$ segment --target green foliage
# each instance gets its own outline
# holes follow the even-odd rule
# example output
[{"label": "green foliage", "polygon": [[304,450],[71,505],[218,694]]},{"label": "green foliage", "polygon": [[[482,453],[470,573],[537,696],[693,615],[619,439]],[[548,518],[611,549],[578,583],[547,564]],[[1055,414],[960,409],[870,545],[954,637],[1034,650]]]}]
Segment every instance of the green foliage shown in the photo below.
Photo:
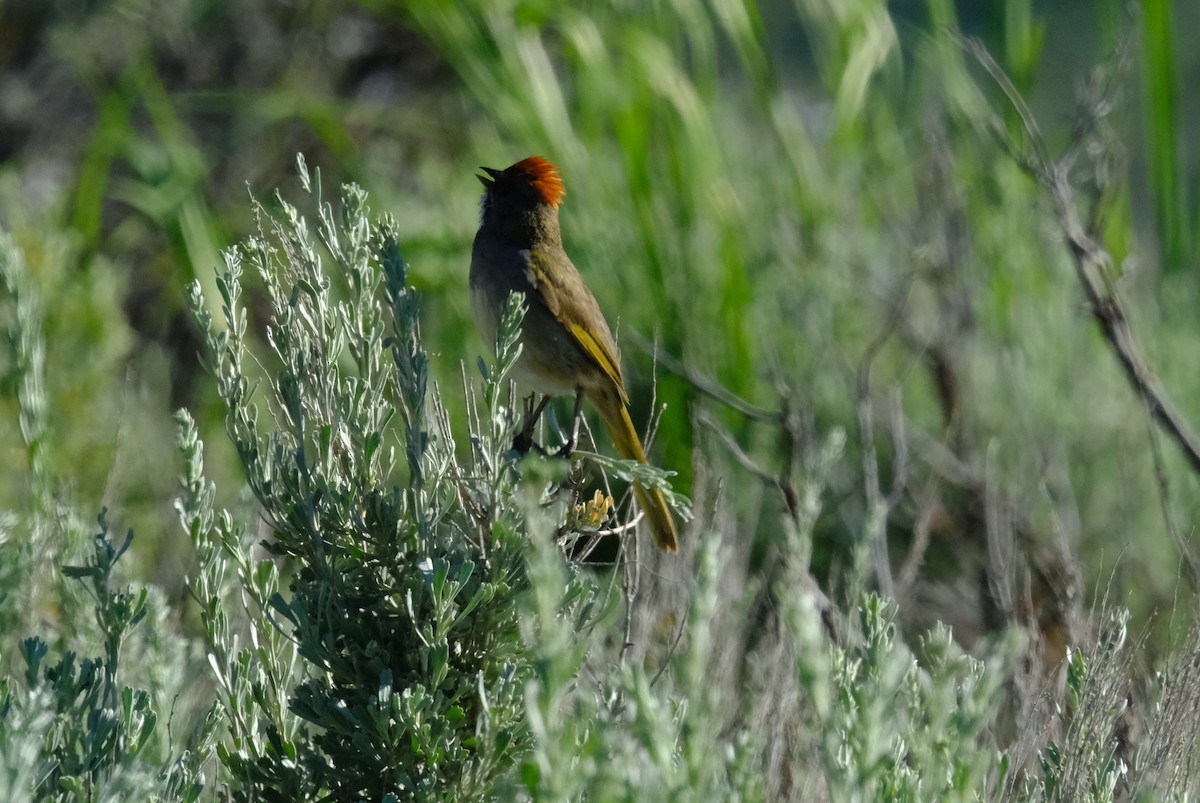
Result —
[{"label": "green foliage", "polygon": [[[596,603],[547,546],[538,548],[532,560],[530,611],[539,638],[529,642],[538,669],[530,688],[528,716],[535,739],[521,778],[534,799],[561,800],[590,795],[602,800],[671,799],[696,800],[820,799],[845,800],[983,800],[992,788],[1000,798],[1005,762],[988,733],[1002,704],[1001,693],[1023,644],[1015,630],[982,661],[965,655],[943,627],[924,640],[919,662],[897,636],[894,605],[869,595],[858,610],[858,624],[841,644],[830,643],[810,594],[799,593],[800,577],[785,574],[773,592],[783,608],[777,636],[750,650],[746,664],[759,670],[733,679],[713,670],[722,664],[720,633],[744,632],[749,623],[736,617],[750,597],[735,601],[723,598],[721,568],[730,558],[729,550],[709,543],[700,548],[680,645],[660,671],[622,662],[601,640],[601,627],[582,640],[574,619]],[[779,557],[796,571],[802,566],[794,552]]]},{"label": "green foliage", "polygon": [[1175,45],[1176,26],[1173,4],[1164,0],[1150,0],[1141,5],[1142,23],[1141,62],[1144,90],[1146,147],[1158,244],[1165,273],[1198,268],[1194,228],[1200,215],[1197,193],[1183,179],[1185,164],[1188,156],[1180,129],[1179,53]]},{"label": "green foliage", "polygon": [[5,232],[0,238],[0,298],[4,299],[3,330],[5,352],[10,358],[4,362],[4,385],[15,389],[18,431],[26,449],[26,458],[29,468],[28,492],[32,510],[45,516],[51,504],[48,472],[44,452],[47,434],[46,403],[43,386],[45,378],[45,347],[43,329],[44,311],[39,297],[31,282],[23,253]]},{"label": "green foliage", "polygon": [[[119,546],[110,539],[103,511],[93,541],[93,554],[84,566],[63,566],[64,576],[80,581],[92,601],[97,633],[104,653],[94,658],[83,658],[67,650],[55,663],[47,660],[51,647],[37,636],[26,638],[19,646],[25,666],[21,680],[11,677],[0,680],[0,790],[5,800],[114,801],[134,799],[196,801],[204,786],[201,772],[206,759],[204,750],[175,754],[168,738],[161,733],[160,713],[164,709],[158,673],[134,672],[121,664],[131,654],[125,643],[151,610],[164,608],[163,599],[153,598],[148,588],[113,590],[113,570],[132,542],[131,532]],[[154,650],[134,650],[133,659],[154,662],[160,667],[169,666],[166,656]],[[183,673],[175,670],[166,678],[175,696],[183,683]],[[135,674],[150,688],[125,685],[124,679]],[[200,737],[202,742],[217,723],[210,721]],[[162,622],[153,622],[154,630],[161,631]]]},{"label": "green foliage", "polygon": [[[910,800],[1059,799],[1079,794],[1109,800],[1119,779],[1137,783],[1116,757],[1119,699],[1128,677],[1122,621],[1091,651],[1071,652],[1064,740],[1039,747],[1042,776],[1013,785],[1013,768],[993,732],[1025,644],[1015,628],[971,658],[938,626],[911,653],[897,625],[897,604],[853,588],[861,602],[836,621],[836,642],[807,570],[810,546],[831,482],[844,463],[842,433],[833,431],[804,461],[801,492],[766,586],[737,574],[745,545],[700,531],[675,638],[649,620],[660,613],[623,581],[624,594],[566,557],[559,546],[572,490],[561,462],[537,457],[518,460],[509,447],[518,422],[507,377],[523,312],[514,299],[478,391],[468,382],[467,457],[457,456],[453,427],[427,374],[430,361],[417,325],[420,297],[409,285],[391,219],[373,218],[362,190],[347,186],[336,209],[300,162],[301,177],[318,217],[313,229],[297,208],[277,198],[276,213],[254,207],[263,230],[229,252],[218,282],[223,327],[216,327],[199,288],[192,293],[239,456],[264,529],[260,552],[232,512],[215,508],[216,488],[204,475],[203,445],[187,412],[177,415],[184,469],[178,513],[199,560],[189,587],[198,606],[216,703],[194,700],[186,749],[163,738],[163,688],[180,688],[183,668],[141,690],[123,684],[136,628],[160,629],[163,600],[146,591],[112,590],[113,568],[131,544],[110,542],[103,516],[90,561],[65,573],[87,587],[102,657],[81,662],[71,652],[50,667],[42,641],[26,641],[24,680],[6,679],[0,693],[5,781],[16,799],[195,799],[213,789],[240,800],[402,799],[761,799]],[[246,335],[254,321],[242,301],[246,264],[257,272],[271,302],[266,354],[251,352]],[[1164,691],[1165,707],[1150,725],[1158,734],[1184,697]],[[165,658],[147,641],[133,657],[162,667]],[[587,458],[595,468],[626,467]]]},{"label": "green foliage", "polygon": [[[23,538],[18,537],[19,519],[13,512],[0,519],[0,546],[4,547],[8,558],[0,562],[0,631],[14,633],[26,629],[21,618],[23,607],[14,597],[19,589],[31,590],[36,563],[32,557],[36,545],[45,540],[44,526],[52,502],[43,449],[45,439],[44,342],[41,305],[30,285],[23,254],[5,233],[0,239],[0,278],[4,353],[3,376],[6,394],[16,398],[16,426],[29,468],[23,488],[23,505],[29,512],[30,531]],[[15,451],[16,443],[8,446]]]},{"label": "green foliage", "polygon": [[[192,287],[193,308],[207,337],[221,394],[228,406],[228,428],[271,534],[264,546],[290,570],[285,597],[276,565],[251,558],[244,535],[211,509],[212,494],[200,476],[200,446],[189,420],[182,418],[189,494],[180,508],[203,562],[196,594],[203,602],[206,633],[233,740],[219,753],[239,798],[317,799],[327,794],[346,799],[482,798],[525,737],[518,697],[527,662],[519,646],[517,596],[523,587],[524,515],[511,501],[517,478],[503,456],[509,425],[499,399],[520,315],[510,315],[498,368],[489,372],[479,430],[472,432],[472,466],[457,464],[451,427],[427,381],[427,358],[418,331],[418,299],[408,284],[392,221],[371,219],[363,191],[349,186],[336,213],[301,162],[302,185],[311,192],[319,220],[314,233],[295,207],[282,201],[268,228],[228,253],[218,283],[224,327],[215,329],[198,285]],[[243,265],[255,268],[272,304],[267,330],[274,366],[267,392],[255,394],[244,366],[259,360],[246,349],[247,313],[242,303]],[[243,592],[250,600],[251,649],[238,649],[222,607],[222,562],[238,565]]]},{"label": "green foliage", "polygon": [[[485,3],[420,3],[403,12],[455,69],[477,113],[479,163],[498,165],[536,151],[559,162],[569,193],[561,211],[566,248],[617,325],[638,420],[651,400],[666,407],[654,454],[690,484],[697,451],[708,461],[723,441],[692,428],[711,422],[770,475],[788,458],[772,416],[757,418],[702,400],[707,418],[677,414],[697,404],[694,379],[706,380],[763,410],[800,409],[821,429],[836,425],[855,432],[862,371],[870,369],[873,395],[895,399],[910,439],[947,446],[975,477],[996,476],[1043,545],[1062,521],[1079,521],[1078,553],[1092,594],[1136,531],[1148,548],[1124,565],[1136,622],[1171,604],[1178,546],[1164,530],[1143,405],[1080,307],[1081,290],[1039,190],[990,135],[993,119],[1017,123],[1002,94],[987,82],[953,33],[960,28],[956,5],[938,0],[922,5],[919,25],[904,29],[885,4],[866,0],[849,3],[799,3],[794,11],[743,3],[659,4],[632,12],[624,3],[594,3],[584,13],[568,4],[518,3],[514,14],[494,13]],[[1129,82],[1120,53],[1095,52],[1101,85],[1116,89],[1076,101],[1060,86],[1044,122],[1100,118],[1098,136],[1074,145],[1080,205],[1102,195],[1098,210],[1118,210],[1103,230],[1125,270],[1138,262],[1129,209],[1142,207],[1127,183],[1119,135],[1134,110],[1121,103]],[[1193,305],[1195,288],[1159,288],[1152,269],[1120,277],[1155,369],[1178,400],[1199,397],[1195,373],[1183,370],[1195,333],[1159,306]],[[1028,2],[1005,2],[996,42],[1019,87],[1042,90],[1049,23]],[[818,577],[858,564],[847,551],[872,515],[860,494],[850,494],[814,534]],[[887,515],[894,556],[919,519],[911,490],[946,483],[945,472],[909,451],[904,503]],[[1168,500],[1172,518],[1190,522],[1199,512],[1196,482],[1168,448],[1166,474],[1181,487]],[[418,275],[460,278],[470,231],[467,219],[458,253],[410,252]],[[736,493],[754,522],[758,554],[768,555],[777,536],[755,493]],[[429,336],[450,343],[470,326],[465,316],[429,321]],[[954,564],[963,553],[935,538],[921,574]],[[957,534],[979,533],[978,520],[963,503],[949,509]],[[877,432],[849,439],[850,463],[889,427],[880,421]],[[1061,144],[1079,132],[1055,125],[1050,141]],[[784,29],[812,50],[780,45]],[[847,475],[839,480],[844,491],[860,481]],[[441,184],[458,193],[452,172]],[[821,85],[804,82],[812,67]],[[651,349],[670,358],[654,365]],[[976,598],[957,609],[983,608]]]},{"label": "green foliage", "polygon": [[[427,359],[415,324],[419,300],[406,283],[390,220],[372,221],[361,189],[348,187],[336,212],[301,163],[302,185],[310,189],[319,216],[314,237],[295,207],[282,201],[264,233],[229,253],[219,284],[225,327],[217,331],[197,290],[192,303],[207,331],[232,435],[271,533],[264,546],[292,566],[286,595],[275,564],[253,561],[245,536],[211,508],[212,488],[203,481],[200,446],[188,417],[181,417],[186,471],[181,513],[202,560],[196,590],[231,740],[217,751],[238,798],[488,798],[520,789],[537,800],[684,796],[696,799],[754,799],[766,793],[763,771],[777,719],[756,716],[754,684],[710,674],[724,644],[713,636],[728,627],[748,633],[753,587],[734,589],[737,600],[723,600],[720,568],[731,556],[714,544],[701,548],[680,643],[659,668],[626,660],[618,598],[564,560],[552,537],[562,526],[561,473],[540,457],[514,464],[508,449],[516,424],[503,389],[521,316],[514,306],[497,345],[497,365],[483,367],[482,408],[470,417],[471,463],[458,465],[450,425],[425,382]],[[761,647],[761,661],[791,661],[791,705],[771,712],[799,742],[820,745],[822,760],[810,768],[835,797],[866,799],[888,792],[913,798],[940,777],[963,799],[974,799],[993,773],[997,753],[980,750],[1016,649],[1011,641],[990,667],[964,656],[942,629],[925,644],[929,665],[923,668],[897,641],[893,607],[869,598],[846,646],[834,646],[813,622],[812,598],[791,594],[801,575],[785,572],[773,594],[789,602],[781,642]],[[277,368],[267,394],[253,395],[243,367],[251,362],[243,339],[250,323],[240,303],[243,261],[255,266],[274,304],[267,334]],[[238,648],[220,601],[234,593],[249,600],[250,648]],[[782,562],[803,573],[804,557],[788,551]],[[362,441],[343,449],[352,420]],[[223,566],[237,567],[238,583],[229,585]],[[376,431],[396,413],[401,426]],[[833,469],[831,458],[813,462],[820,471]],[[810,477],[817,497],[825,477]],[[790,541],[800,551],[810,533]]]},{"label": "green foliage", "polygon": [[[11,64],[1,95],[6,110],[72,109],[28,128],[29,149],[0,170],[0,408],[5,478],[0,489],[0,701],[0,799],[1048,800],[1187,800],[1198,778],[1200,637],[1178,576],[1199,486],[1148,430],[1144,411],[1083,314],[1071,265],[1034,186],[986,134],[995,117],[1017,124],[953,37],[961,4],[932,0],[917,11],[872,0],[684,3],[357,3],[376,14],[317,4],[280,18],[266,2],[93,3],[47,24]],[[667,402],[655,449],[699,503],[678,563],[643,555],[630,535],[614,568],[575,563],[598,528],[624,528],[628,517],[579,510],[595,482],[663,482],[663,471],[587,453],[570,465],[509,453],[517,408],[506,381],[521,312],[513,307],[494,362],[455,388],[476,347],[467,318],[464,280],[473,216],[472,164],[501,165],[535,151],[559,161],[571,195],[562,212],[568,247],[621,337],[636,414]],[[1155,368],[1186,409],[1199,394],[1191,321],[1194,217],[1178,94],[1186,88],[1167,3],[1148,3],[1139,22],[1151,204],[1140,204],[1114,138],[1134,120],[1116,92],[1094,94],[1080,116],[1101,118],[1098,136],[1078,143],[1071,180],[1115,210],[1101,229]],[[1055,129],[1065,109],[1054,10],[1009,0],[989,41],[1022,92],[1036,88]],[[273,181],[296,140],[325,149],[324,165],[356,175],[396,216],[374,216],[356,187],[332,205],[302,164],[308,214],[280,200],[249,215],[229,200]],[[133,562],[169,588],[188,551],[157,526],[167,511],[168,412],[176,405],[184,473],[177,514],[194,552],[185,601],[118,580]],[[134,546],[90,534],[75,498],[100,499],[141,534]],[[1125,637],[1127,625],[1174,605],[1183,637]],[[1165,271],[1128,269],[1148,261],[1130,210],[1151,208]],[[195,331],[178,309],[187,296],[217,395],[190,387]],[[1085,615],[1088,597],[1110,585],[1134,611]],[[1128,83],[1116,58],[1096,73],[1118,88]],[[846,613],[825,607],[809,566]],[[1066,656],[1060,690],[1052,665],[1059,639]],[[253,231],[222,256],[227,231]],[[1061,552],[1058,575],[1037,560]]]},{"label": "green foliage", "polygon": [[[988,745],[987,730],[999,710],[1001,688],[1007,682],[1022,644],[1016,632],[985,662],[964,654],[944,627],[929,634],[922,643],[926,664],[922,667],[895,637],[895,606],[871,596],[860,609],[861,642],[832,654],[829,667],[806,672],[831,679],[830,704],[820,717],[822,757],[833,800],[980,800],[1003,766],[999,751]],[[821,660],[820,652],[808,661]]]}]

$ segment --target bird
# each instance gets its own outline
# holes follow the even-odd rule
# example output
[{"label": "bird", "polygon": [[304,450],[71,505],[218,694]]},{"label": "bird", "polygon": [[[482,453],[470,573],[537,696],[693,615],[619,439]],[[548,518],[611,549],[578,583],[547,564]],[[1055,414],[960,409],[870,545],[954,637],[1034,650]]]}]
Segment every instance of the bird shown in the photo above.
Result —
[{"label": "bird", "polygon": [[[493,343],[503,311],[512,292],[523,295],[526,307],[519,342],[522,351],[511,376],[519,385],[543,396],[535,410],[531,403],[523,434],[526,446],[532,442],[533,425],[552,396],[575,396],[575,410],[570,437],[560,453],[569,454],[574,448],[584,398],[596,409],[620,456],[646,464],[647,458],[628,411],[628,395],[623,381],[618,348],[592,291],[563,249],[558,210],[566,192],[556,165],[541,156],[530,156],[502,170],[482,167],[483,175],[477,175],[484,187],[480,212],[480,225],[473,244],[469,278],[472,312],[477,327],[486,342]],[[657,547],[664,552],[677,553],[680,544],[674,519],[660,489],[634,484],[634,490]]]}]

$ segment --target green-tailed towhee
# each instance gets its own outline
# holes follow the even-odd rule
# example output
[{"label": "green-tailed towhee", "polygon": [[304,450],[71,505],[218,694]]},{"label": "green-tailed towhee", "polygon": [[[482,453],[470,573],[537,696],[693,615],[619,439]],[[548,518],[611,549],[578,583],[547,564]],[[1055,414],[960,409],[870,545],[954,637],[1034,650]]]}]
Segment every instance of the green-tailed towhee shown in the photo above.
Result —
[{"label": "green-tailed towhee", "polygon": [[[481,224],[474,241],[470,273],[473,315],[480,332],[490,344],[496,334],[499,318],[512,292],[525,295],[527,309],[520,338],[522,352],[513,374],[517,383],[546,396],[527,422],[526,434],[550,396],[573,395],[575,399],[574,429],[566,450],[573,449],[582,399],[586,397],[595,406],[621,457],[647,463],[645,453],[626,408],[628,400],[622,377],[617,347],[593,294],[563,249],[557,209],[565,193],[557,168],[545,158],[531,156],[502,171],[484,167]],[[658,547],[667,552],[678,551],[678,536],[673,518],[660,491],[635,484],[635,491]]]}]

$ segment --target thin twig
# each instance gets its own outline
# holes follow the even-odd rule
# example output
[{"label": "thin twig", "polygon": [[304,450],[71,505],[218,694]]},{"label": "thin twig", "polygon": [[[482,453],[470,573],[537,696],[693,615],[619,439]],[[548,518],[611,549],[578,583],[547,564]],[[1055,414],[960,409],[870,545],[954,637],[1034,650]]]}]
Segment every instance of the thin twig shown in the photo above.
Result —
[{"label": "thin twig", "polygon": [[[687,616],[685,611],[685,615],[680,618],[679,628],[670,646],[667,651],[667,658],[673,656],[681,642],[685,632],[687,621]],[[650,681],[651,688],[655,685],[670,666],[670,661],[665,659]]]},{"label": "thin twig", "polygon": [[887,543],[887,523],[893,507],[890,500],[899,498],[902,492],[903,473],[893,477],[893,485],[886,499],[880,487],[877,451],[875,444],[875,421],[872,384],[872,369],[875,358],[894,332],[899,319],[898,314],[891,318],[883,330],[869,345],[862,359],[857,384],[858,395],[857,408],[859,423],[860,447],[862,451],[863,481],[866,498],[866,524],[874,529],[868,533],[877,582],[882,596],[895,598],[895,588]]},{"label": "thin twig", "polygon": [[706,411],[701,410],[697,416],[697,422],[710,430],[718,437],[735,460],[756,477],[765,485],[772,486],[778,486],[778,479],[757,465],[753,458],[748,455],[734,437]]},{"label": "thin twig", "polygon": [[1184,538],[1175,522],[1171,508],[1170,485],[1157,433],[1153,430],[1153,418],[1148,414],[1146,418],[1157,491],[1165,527],[1176,545],[1194,589],[1200,589],[1200,563],[1188,539]]},{"label": "thin twig", "polygon": [[664,351],[659,350],[657,344],[652,344],[636,336],[631,336],[637,346],[652,354],[655,362],[662,365],[664,369],[684,379],[698,391],[725,406],[755,420],[766,421],[779,421],[783,413],[757,406],[743,399],[705,375],[686,366],[683,362]]},{"label": "thin twig", "polygon": [[931,541],[932,528],[935,515],[941,508],[938,493],[938,483],[930,476],[920,496],[917,519],[914,527],[913,542],[899,572],[896,584],[898,598],[907,595],[915,580]]},{"label": "thin twig", "polygon": [[1073,193],[1065,175],[1056,169],[1047,188],[1051,193],[1056,211],[1088,300],[1091,312],[1114,351],[1130,383],[1143,399],[1155,420],[1178,445],[1196,473],[1200,475],[1200,437],[1178,410],[1147,361],[1131,327],[1128,316],[1114,284],[1109,279],[1112,258],[1083,227],[1073,203]]}]

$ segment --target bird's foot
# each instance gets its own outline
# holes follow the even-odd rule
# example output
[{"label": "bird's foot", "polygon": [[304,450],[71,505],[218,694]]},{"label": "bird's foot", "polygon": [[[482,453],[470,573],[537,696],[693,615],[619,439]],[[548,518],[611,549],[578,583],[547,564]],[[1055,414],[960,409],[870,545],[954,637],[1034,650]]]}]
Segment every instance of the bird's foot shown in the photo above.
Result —
[{"label": "bird's foot", "polygon": [[519,456],[523,456],[532,451],[544,457],[548,455],[546,449],[534,440],[532,431],[526,430],[522,430],[513,438],[512,448]]}]

